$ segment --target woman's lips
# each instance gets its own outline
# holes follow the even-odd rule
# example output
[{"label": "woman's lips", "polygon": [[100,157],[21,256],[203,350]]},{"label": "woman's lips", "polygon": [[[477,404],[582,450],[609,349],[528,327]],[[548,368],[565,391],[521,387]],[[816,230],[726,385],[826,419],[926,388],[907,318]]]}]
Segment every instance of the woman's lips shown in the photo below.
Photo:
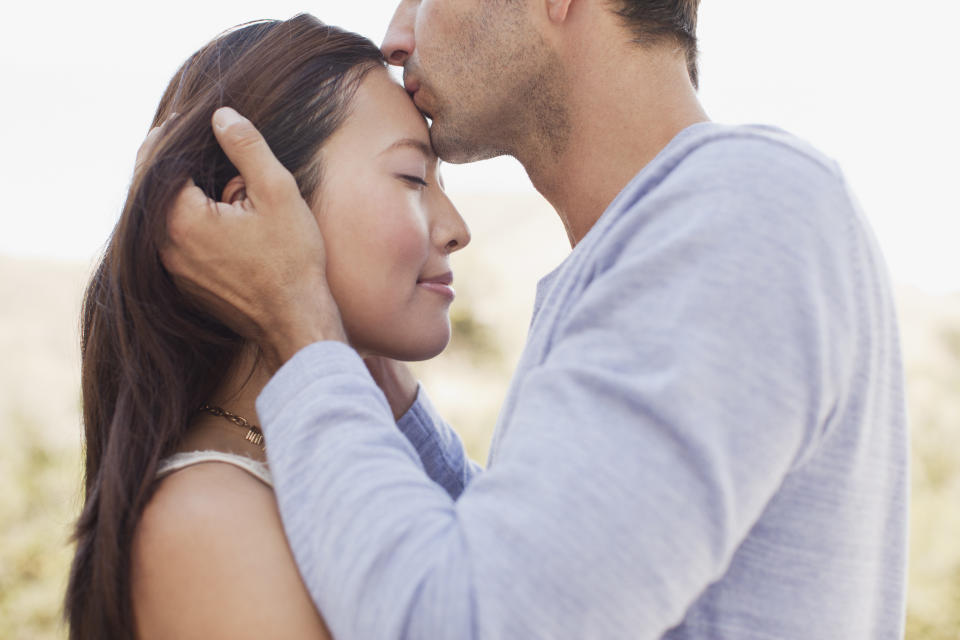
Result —
[{"label": "woman's lips", "polygon": [[422,282],[417,285],[423,288],[435,292],[442,296],[453,300],[455,297],[455,291],[451,286],[438,283],[432,283]]},{"label": "woman's lips", "polygon": [[423,278],[418,281],[417,286],[436,293],[451,300],[455,299],[455,291],[452,286],[453,278],[452,272],[449,272],[428,278]]}]

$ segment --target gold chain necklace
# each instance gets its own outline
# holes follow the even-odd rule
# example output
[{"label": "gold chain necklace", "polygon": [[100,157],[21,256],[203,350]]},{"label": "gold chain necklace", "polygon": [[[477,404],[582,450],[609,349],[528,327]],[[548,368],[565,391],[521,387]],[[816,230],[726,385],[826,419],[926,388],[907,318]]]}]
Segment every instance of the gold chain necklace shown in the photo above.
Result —
[{"label": "gold chain necklace", "polygon": [[216,407],[204,404],[198,410],[206,412],[218,417],[223,417],[238,426],[248,430],[244,439],[258,446],[261,450],[265,450],[264,437],[261,429],[244,418],[238,415],[229,412],[220,407]]}]

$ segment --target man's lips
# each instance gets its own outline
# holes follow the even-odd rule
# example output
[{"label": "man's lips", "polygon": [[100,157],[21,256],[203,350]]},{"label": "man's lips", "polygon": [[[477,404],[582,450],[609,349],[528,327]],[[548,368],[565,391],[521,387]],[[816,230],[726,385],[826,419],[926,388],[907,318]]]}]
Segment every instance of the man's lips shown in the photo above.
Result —
[{"label": "man's lips", "polygon": [[418,92],[420,91],[421,87],[420,81],[413,76],[404,76],[404,85],[405,89],[410,96],[414,104],[423,115],[432,120],[432,115],[418,100]]}]

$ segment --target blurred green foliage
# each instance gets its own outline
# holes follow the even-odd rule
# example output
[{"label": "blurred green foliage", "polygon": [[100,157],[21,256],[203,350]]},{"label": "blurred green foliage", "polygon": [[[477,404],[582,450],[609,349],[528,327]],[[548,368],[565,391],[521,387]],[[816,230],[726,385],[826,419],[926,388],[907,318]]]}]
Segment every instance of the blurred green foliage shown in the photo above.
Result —
[{"label": "blurred green foliage", "polygon": [[503,354],[493,329],[489,326],[479,321],[471,310],[461,305],[452,308],[450,316],[452,337],[449,349],[453,351],[459,351],[466,354],[469,359],[475,364],[479,364],[502,361]]},{"label": "blurred green foliage", "polygon": [[907,638],[921,640],[960,640],[960,325],[933,330],[934,347],[929,360],[907,357],[908,404],[912,438],[911,552],[910,556],[907,631]]},{"label": "blurred green foliage", "polygon": [[42,439],[36,426],[21,416],[12,415],[5,418],[6,441],[0,451],[0,479],[6,490],[0,492],[0,638],[28,640],[66,637],[60,621],[62,600],[71,553],[68,544],[72,520],[76,511],[79,470],[79,455],[73,448],[58,447]]}]

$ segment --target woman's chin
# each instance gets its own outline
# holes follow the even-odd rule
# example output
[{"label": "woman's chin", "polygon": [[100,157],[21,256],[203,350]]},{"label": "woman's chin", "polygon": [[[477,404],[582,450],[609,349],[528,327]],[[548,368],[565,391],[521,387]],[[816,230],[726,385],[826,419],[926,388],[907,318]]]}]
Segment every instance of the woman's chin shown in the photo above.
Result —
[{"label": "woman's chin", "polygon": [[417,361],[422,361],[431,359],[442,353],[449,343],[450,337],[449,330],[441,335],[426,337],[422,340],[408,346],[402,353],[402,357],[394,356],[390,356],[396,359],[410,362]]},{"label": "woman's chin", "polygon": [[448,346],[450,339],[450,329],[448,324],[444,329],[418,335],[405,335],[402,340],[382,340],[375,344],[360,345],[351,340],[351,346],[362,356],[376,355],[400,361],[412,362],[428,360],[437,356]]}]

